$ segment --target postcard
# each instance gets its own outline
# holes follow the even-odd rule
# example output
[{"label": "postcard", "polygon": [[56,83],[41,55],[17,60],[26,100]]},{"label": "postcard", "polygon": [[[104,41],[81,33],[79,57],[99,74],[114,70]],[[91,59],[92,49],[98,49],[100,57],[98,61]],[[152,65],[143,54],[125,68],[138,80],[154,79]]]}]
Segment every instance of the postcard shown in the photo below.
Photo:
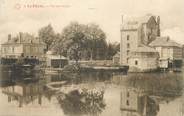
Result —
[{"label": "postcard", "polygon": [[183,66],[184,56],[184,0],[1,0],[0,3],[0,116],[98,116],[184,116],[184,70]]}]

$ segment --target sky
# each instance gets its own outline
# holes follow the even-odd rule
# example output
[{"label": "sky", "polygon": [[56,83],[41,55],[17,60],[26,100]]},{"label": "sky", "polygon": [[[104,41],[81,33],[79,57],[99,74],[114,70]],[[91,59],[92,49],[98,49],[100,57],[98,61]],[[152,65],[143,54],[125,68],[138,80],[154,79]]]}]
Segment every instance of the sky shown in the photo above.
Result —
[{"label": "sky", "polygon": [[0,43],[6,42],[8,33],[14,36],[20,32],[28,32],[36,36],[39,29],[44,26],[51,24],[56,32],[60,33],[64,27],[68,25],[72,21],[76,21],[84,24],[91,23],[95,23],[99,25],[103,29],[107,36],[107,42],[120,42],[120,26],[122,22],[121,16],[130,16],[134,15],[139,16],[143,16],[150,13],[157,16],[160,16],[161,22],[161,36],[170,36],[170,38],[184,45],[184,0],[0,0]]}]

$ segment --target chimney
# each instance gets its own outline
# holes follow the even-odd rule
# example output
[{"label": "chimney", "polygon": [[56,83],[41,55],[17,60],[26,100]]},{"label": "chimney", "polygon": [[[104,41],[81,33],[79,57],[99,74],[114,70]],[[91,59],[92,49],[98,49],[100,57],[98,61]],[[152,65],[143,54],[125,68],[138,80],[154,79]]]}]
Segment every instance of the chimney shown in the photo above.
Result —
[{"label": "chimney", "polygon": [[122,16],[122,25],[123,23],[123,14]]},{"label": "chimney", "polygon": [[22,32],[19,32],[19,42],[22,43]]},{"label": "chimney", "polygon": [[157,36],[158,36],[162,35],[160,33],[160,16],[158,16],[157,19],[157,27],[158,25],[157,30]]},{"label": "chimney", "polygon": [[8,43],[11,39],[11,34],[8,34]]}]

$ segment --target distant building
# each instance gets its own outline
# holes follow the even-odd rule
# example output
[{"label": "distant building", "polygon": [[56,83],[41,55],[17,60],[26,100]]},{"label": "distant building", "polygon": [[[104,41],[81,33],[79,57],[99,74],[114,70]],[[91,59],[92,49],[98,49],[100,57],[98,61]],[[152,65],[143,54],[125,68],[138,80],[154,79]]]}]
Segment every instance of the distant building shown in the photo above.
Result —
[{"label": "distant building", "polygon": [[52,53],[52,51],[48,51],[46,54],[46,63],[47,67],[60,68],[58,67],[62,68],[66,65],[68,64],[68,59],[66,57],[58,55]]},{"label": "distant building", "polygon": [[139,47],[133,51],[132,51],[129,59],[129,63],[130,69],[129,67],[129,72],[147,72],[152,71],[156,69],[157,69],[158,65],[158,61],[159,55],[157,51],[153,48],[143,45]]},{"label": "distant building", "polygon": [[1,57],[4,58],[17,58],[21,57],[30,58],[41,58],[44,54],[45,44],[40,41],[40,39],[36,38],[31,35],[27,33],[19,33],[20,34],[16,37],[13,37],[13,39],[9,33],[8,37],[8,41],[7,42],[2,44],[1,47]]},{"label": "distant building", "polygon": [[114,64],[118,65],[120,61],[120,52],[117,52],[113,57],[113,64]]},{"label": "distant building", "polygon": [[181,67],[183,55],[182,45],[179,44],[172,40],[171,41],[169,37],[157,37],[156,40],[155,40],[149,44],[151,46],[155,48],[159,54],[160,58],[159,59],[159,63],[161,68],[176,67]]},{"label": "distant building", "polygon": [[133,17],[125,19],[122,18],[121,34],[120,51],[120,64],[125,65],[129,65],[129,59],[132,51],[134,51],[143,44],[146,45],[148,45],[151,41],[155,40],[157,36],[160,36],[160,18],[158,17],[156,18],[155,16],[149,15],[147,15],[143,17],[136,17],[138,18]]},{"label": "distant building", "polygon": [[120,105],[121,115],[124,116],[156,116],[158,111],[159,111],[159,106],[157,102],[148,96],[143,94],[142,93],[135,90],[127,89],[123,89],[121,92]]}]

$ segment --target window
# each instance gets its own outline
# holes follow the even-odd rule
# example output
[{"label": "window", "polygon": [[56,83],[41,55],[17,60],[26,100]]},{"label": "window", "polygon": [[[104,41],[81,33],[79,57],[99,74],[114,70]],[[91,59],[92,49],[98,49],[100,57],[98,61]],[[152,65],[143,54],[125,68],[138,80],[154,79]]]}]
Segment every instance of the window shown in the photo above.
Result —
[{"label": "window", "polygon": [[130,44],[128,42],[127,44],[127,48],[130,48]]},{"label": "window", "polygon": [[138,61],[136,59],[135,64],[136,65],[138,65]]},{"label": "window", "polygon": [[127,97],[131,96],[130,95],[128,91],[127,93]]},{"label": "window", "polygon": [[129,35],[127,35],[127,40],[129,40]]},{"label": "window", "polygon": [[129,105],[129,101],[127,99],[126,104],[128,107]]},{"label": "window", "polygon": [[128,50],[127,50],[127,54],[128,56],[130,51]]},{"label": "window", "polygon": [[127,64],[129,60],[129,59],[128,57],[127,60]]},{"label": "window", "polygon": [[12,47],[12,53],[14,53],[14,47]]}]

